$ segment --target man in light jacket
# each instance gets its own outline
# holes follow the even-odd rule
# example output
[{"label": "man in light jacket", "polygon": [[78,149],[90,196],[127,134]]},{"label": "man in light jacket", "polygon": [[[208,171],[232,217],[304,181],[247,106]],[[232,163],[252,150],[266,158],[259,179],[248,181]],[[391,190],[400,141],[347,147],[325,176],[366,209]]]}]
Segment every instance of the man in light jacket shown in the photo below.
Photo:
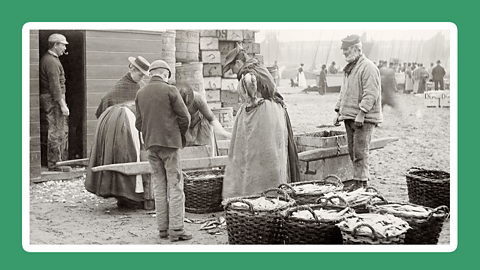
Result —
[{"label": "man in light jacket", "polygon": [[346,129],[349,154],[352,161],[354,170],[353,175],[353,179],[356,187],[366,187],[370,179],[368,159],[369,157],[369,148],[371,140],[375,127],[383,121],[381,98],[381,82],[379,70],[372,61],[366,58],[362,51],[362,44],[358,35],[350,35],[343,39],[341,47],[345,58],[348,63],[345,67],[343,80],[339,97],[335,107],[337,114],[334,120],[334,124],[338,125],[338,121],[343,121]]}]

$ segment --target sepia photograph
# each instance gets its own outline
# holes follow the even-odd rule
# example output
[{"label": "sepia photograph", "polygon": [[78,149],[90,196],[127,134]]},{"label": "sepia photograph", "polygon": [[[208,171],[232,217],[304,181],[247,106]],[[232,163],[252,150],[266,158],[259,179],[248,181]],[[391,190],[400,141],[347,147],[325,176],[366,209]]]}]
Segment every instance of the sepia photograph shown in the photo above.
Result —
[{"label": "sepia photograph", "polygon": [[22,182],[22,243],[25,250],[31,252],[326,252],[453,252],[457,247],[458,228],[457,129],[458,45],[457,28],[454,23],[428,22],[351,23],[213,22],[116,23],[32,22],[24,25],[22,31],[22,95],[23,125],[30,128],[22,130],[23,177]]}]

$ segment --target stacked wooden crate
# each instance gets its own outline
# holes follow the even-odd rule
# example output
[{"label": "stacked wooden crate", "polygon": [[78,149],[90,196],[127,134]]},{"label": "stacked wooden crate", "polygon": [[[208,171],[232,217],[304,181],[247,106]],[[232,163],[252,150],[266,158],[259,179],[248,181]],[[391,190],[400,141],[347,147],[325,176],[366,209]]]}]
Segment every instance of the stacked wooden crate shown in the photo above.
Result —
[{"label": "stacked wooden crate", "polygon": [[251,30],[200,30],[200,48],[201,60],[204,64],[203,73],[206,92],[207,103],[211,109],[229,108],[233,109],[234,116],[240,106],[240,99],[237,91],[238,81],[236,76],[231,70],[222,75],[222,69],[225,63],[226,55],[240,43],[250,56],[257,58],[263,63],[263,58],[260,54],[260,44],[255,42],[255,31]]},{"label": "stacked wooden crate", "polygon": [[205,94],[206,99],[207,103],[212,110],[221,108],[220,94],[222,74],[221,73],[222,69],[220,56],[219,45],[219,39],[217,36],[217,30],[200,30],[200,50],[201,60],[203,63],[203,71]]}]

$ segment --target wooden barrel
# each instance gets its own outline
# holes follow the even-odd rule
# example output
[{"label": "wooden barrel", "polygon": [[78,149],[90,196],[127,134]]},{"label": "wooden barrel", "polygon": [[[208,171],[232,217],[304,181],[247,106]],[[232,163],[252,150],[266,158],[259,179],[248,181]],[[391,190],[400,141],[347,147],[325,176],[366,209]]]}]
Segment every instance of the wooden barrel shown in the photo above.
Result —
[{"label": "wooden barrel", "polygon": [[232,128],[234,123],[233,110],[233,108],[231,107],[223,107],[225,108],[213,109],[212,110],[212,111],[220,123],[224,128]]},{"label": "wooden barrel", "polygon": [[175,43],[175,52],[176,62],[186,63],[195,62],[199,62],[200,46],[200,30],[176,30]]},{"label": "wooden barrel", "polygon": [[205,93],[203,73],[203,63],[199,62],[192,62],[194,63],[182,64],[176,66],[176,84],[186,84],[191,86],[194,91],[202,95],[205,100]]},{"label": "wooden barrel", "polygon": [[176,54],[175,50],[175,45],[176,31],[174,30],[167,30],[166,32],[162,33],[162,42],[161,59],[165,61],[169,66],[171,70],[172,74],[172,76],[169,81],[169,83],[174,84],[175,84],[175,76],[176,72],[175,67],[176,59],[175,54]]}]

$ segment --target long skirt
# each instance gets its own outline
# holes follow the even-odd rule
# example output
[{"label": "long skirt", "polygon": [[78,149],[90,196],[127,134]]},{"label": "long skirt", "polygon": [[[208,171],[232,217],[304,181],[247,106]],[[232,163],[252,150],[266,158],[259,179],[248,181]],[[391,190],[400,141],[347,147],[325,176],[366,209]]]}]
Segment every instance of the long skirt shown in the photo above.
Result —
[{"label": "long skirt", "polygon": [[242,104],[235,119],[229,151],[228,160],[224,177],[223,188],[223,198],[227,198],[259,194],[264,191],[271,188],[277,188],[280,184],[289,182],[288,143],[288,136],[289,136],[284,108],[279,104],[269,100],[265,100],[265,102],[247,113],[246,108],[246,104]]},{"label": "long skirt", "polygon": [[111,197],[115,197],[119,199],[126,199],[138,202],[143,201],[143,187],[141,175],[133,176],[123,174],[111,171],[92,172],[92,168],[98,166],[111,164],[135,162],[140,161],[140,147],[139,134],[134,125],[135,121],[135,116],[131,110],[123,106],[112,106],[103,112],[99,118],[94,137],[94,143],[92,147],[85,182],[85,186],[88,191],[105,198]]},{"label": "long skirt", "polygon": [[306,79],[304,73],[305,72],[299,72],[297,76],[298,86],[301,87],[307,87]]}]

